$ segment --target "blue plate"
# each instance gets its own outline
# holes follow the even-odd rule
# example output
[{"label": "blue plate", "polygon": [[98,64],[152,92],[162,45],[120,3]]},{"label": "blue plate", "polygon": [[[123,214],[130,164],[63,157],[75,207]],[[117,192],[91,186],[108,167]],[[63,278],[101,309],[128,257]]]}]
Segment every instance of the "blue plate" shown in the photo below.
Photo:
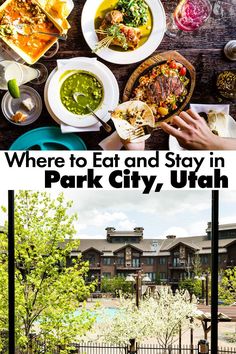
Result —
[{"label": "blue plate", "polygon": [[68,133],[70,134],[62,134],[60,128],[56,127],[42,127],[30,131],[22,135],[17,139],[15,141],[8,150],[40,150],[44,151],[49,150],[47,151],[60,150],[87,150],[86,146],[83,140],[78,136],[74,134]]}]

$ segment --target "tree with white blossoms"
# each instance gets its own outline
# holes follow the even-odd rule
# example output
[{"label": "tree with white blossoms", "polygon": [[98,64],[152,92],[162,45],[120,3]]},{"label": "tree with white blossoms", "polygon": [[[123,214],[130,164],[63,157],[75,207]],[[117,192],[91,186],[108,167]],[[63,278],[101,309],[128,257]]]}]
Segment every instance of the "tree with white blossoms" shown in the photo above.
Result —
[{"label": "tree with white blossoms", "polygon": [[195,297],[190,301],[190,297],[187,291],[176,291],[175,294],[167,287],[162,287],[154,296],[142,299],[139,308],[137,308],[132,300],[121,299],[121,308],[112,320],[107,319],[95,326],[95,329],[98,341],[103,341],[110,343],[129,344],[131,339],[135,339],[139,342],[148,339],[156,339],[162,348],[167,348],[174,343],[179,332],[180,325],[183,332],[192,326],[191,319],[194,315],[197,309]]}]

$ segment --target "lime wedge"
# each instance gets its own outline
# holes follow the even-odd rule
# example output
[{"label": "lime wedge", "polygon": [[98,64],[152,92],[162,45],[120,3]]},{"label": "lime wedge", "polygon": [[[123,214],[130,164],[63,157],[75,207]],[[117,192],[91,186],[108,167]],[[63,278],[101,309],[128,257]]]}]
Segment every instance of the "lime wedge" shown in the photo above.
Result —
[{"label": "lime wedge", "polygon": [[20,98],[20,90],[18,85],[16,79],[12,79],[10,80],[9,80],[7,84],[9,92],[13,98]]}]

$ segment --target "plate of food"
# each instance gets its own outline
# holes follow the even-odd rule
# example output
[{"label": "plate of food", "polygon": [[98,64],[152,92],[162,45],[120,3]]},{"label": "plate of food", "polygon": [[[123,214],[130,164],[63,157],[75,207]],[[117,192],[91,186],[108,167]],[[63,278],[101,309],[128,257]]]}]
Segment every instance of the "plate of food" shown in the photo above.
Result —
[{"label": "plate of food", "polygon": [[13,98],[8,91],[6,92],[2,100],[1,105],[2,111],[6,119],[13,124],[20,126],[23,126],[31,124],[37,120],[40,116],[42,111],[42,100],[38,92],[32,88],[28,86],[22,85],[20,89],[20,98]]},{"label": "plate of food", "polygon": [[[190,104],[191,109],[198,113],[205,113],[204,117],[206,120],[209,127],[213,133],[221,137],[236,138],[236,123],[234,119],[230,116],[229,111],[229,105],[217,104],[216,105],[212,104]],[[179,144],[176,138],[170,135],[169,138],[169,146],[170,150],[184,150]]]},{"label": "plate of food", "polygon": [[111,117],[114,123],[117,132],[120,138],[128,142],[135,139],[135,142],[140,142],[144,141],[150,137],[150,134],[145,134],[141,137],[137,138],[135,134],[136,131],[143,126],[148,126],[154,128],[155,123],[154,116],[152,111],[146,103],[139,101],[128,101],[121,104],[111,113]]},{"label": "plate of food", "polygon": [[[57,38],[52,34],[59,35],[63,33],[63,28],[40,4],[40,3],[33,0],[27,0],[23,1],[19,0],[6,0],[0,7],[0,36],[3,41],[28,64],[33,64],[42,56],[57,42]],[[44,32],[49,34],[43,34],[38,32]]]},{"label": "plate of food", "polygon": [[136,69],[130,77],[125,87],[123,95],[123,101],[138,100],[145,102],[151,109],[154,115],[156,128],[162,121],[170,121],[173,115],[178,114],[187,104],[191,98],[195,85],[196,74],[193,65],[177,52],[173,51],[162,53],[147,59]]},{"label": "plate of food", "polygon": [[143,60],[154,52],[161,42],[163,38],[166,28],[166,19],[164,9],[160,0],[87,0],[82,11],[82,29],[85,40],[93,52],[105,60],[117,64],[131,64]]},{"label": "plate of food", "polygon": [[48,104],[54,115],[60,119],[60,121],[68,125],[76,127],[86,127],[91,126],[97,123],[97,120],[91,114],[91,109],[102,119],[108,116],[108,111],[114,109],[114,102],[118,103],[119,98],[117,94],[118,90],[118,84],[111,71],[103,64],[95,60],[87,60],[86,59],[71,61],[58,68],[50,79],[46,92]]}]

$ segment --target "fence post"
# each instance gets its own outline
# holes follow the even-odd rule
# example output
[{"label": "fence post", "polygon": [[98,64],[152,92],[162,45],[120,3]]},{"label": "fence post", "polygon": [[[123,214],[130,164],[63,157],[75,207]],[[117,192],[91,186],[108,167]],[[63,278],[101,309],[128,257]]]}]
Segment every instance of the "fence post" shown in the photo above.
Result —
[{"label": "fence post", "polygon": [[[209,354],[209,344],[207,340],[199,340],[198,345],[198,354]],[[214,354],[213,352],[212,354]]]},{"label": "fence post", "polygon": [[128,353],[131,354],[137,354],[137,348],[136,339],[130,339],[130,343]]}]

